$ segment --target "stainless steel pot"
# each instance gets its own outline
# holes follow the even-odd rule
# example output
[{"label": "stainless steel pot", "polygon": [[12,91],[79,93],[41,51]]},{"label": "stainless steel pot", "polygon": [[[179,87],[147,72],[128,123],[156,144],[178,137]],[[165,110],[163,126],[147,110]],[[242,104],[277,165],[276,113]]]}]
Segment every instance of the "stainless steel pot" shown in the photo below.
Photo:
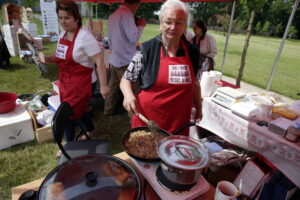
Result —
[{"label": "stainless steel pot", "polygon": [[206,168],[209,165],[211,158],[209,153],[205,146],[198,141],[192,138],[185,136],[180,136],[172,135],[174,136],[169,136],[160,141],[157,151],[159,156],[162,160],[160,164],[163,173],[168,180],[175,183],[183,185],[190,185],[196,183],[201,175],[202,169]]}]

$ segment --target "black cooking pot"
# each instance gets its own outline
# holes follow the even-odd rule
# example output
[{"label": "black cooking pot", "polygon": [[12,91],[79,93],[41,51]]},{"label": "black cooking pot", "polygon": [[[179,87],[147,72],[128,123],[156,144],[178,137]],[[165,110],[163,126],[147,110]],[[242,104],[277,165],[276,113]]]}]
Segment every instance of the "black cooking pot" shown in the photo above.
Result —
[{"label": "black cooking pot", "polygon": [[86,155],[74,158],[65,162],[58,166],[51,172],[47,176],[42,183],[38,192],[33,193],[32,191],[28,191],[27,195],[35,196],[35,198],[24,198],[25,192],[19,199],[26,200],[33,199],[40,200],[53,199],[76,200],[98,199],[109,200],[115,200],[124,198],[134,200],[140,199],[141,193],[141,184],[138,176],[134,169],[125,161],[116,157],[108,155]]},{"label": "black cooking pot", "polygon": [[[122,140],[122,145],[125,152],[131,157],[137,160],[138,160],[146,162],[158,161],[162,160],[159,157],[155,158],[147,158],[135,155],[127,148],[126,147],[125,143],[128,139],[131,133],[137,132],[138,131],[142,131],[151,132],[147,126],[142,126],[144,127],[136,127],[131,129],[124,134]],[[164,137],[172,135],[176,135],[185,129],[191,126],[195,126],[195,122],[191,122],[177,129],[171,133],[168,132],[162,129],[158,129],[157,132],[159,134]],[[156,145],[154,145],[154,149],[152,150],[156,152]],[[146,145],[142,143],[141,143],[140,145]]]}]

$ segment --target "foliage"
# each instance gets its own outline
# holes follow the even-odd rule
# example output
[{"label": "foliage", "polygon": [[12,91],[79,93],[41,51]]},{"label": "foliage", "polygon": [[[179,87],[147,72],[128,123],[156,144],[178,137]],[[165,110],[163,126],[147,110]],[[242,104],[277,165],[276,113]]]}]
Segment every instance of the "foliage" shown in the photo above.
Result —
[{"label": "foliage", "polygon": [[39,1],[33,0],[23,0],[22,5],[22,6],[28,8],[26,7],[31,7],[32,8],[37,6],[38,4],[39,6]]},{"label": "foliage", "polygon": [[266,34],[268,32],[269,32],[269,31],[271,24],[269,21],[266,21],[262,28],[262,32],[265,33],[265,35],[269,35],[270,34]]},{"label": "foliage", "polygon": [[295,38],[295,36],[296,36],[298,32],[295,26],[291,26],[288,33],[288,38],[291,39]]},{"label": "foliage", "polygon": [[154,11],[158,11],[160,9],[161,3],[150,3],[148,4],[144,3],[146,4],[141,4],[140,8],[137,11],[136,16],[140,18],[142,17],[149,20],[152,19],[158,19],[158,16],[154,14]]},{"label": "foliage", "polygon": [[[237,2],[234,16],[233,31],[243,32],[239,30],[245,30],[247,29],[251,11],[254,9],[256,13],[254,21],[254,28],[259,23],[262,29],[261,31],[255,30],[258,34],[277,36],[282,36],[283,33],[288,21],[295,0],[254,0],[242,0]],[[229,17],[231,12],[232,4],[228,2],[196,2],[190,4],[193,11],[194,19],[200,18],[207,22],[210,27],[215,26],[221,27],[222,26],[222,30],[226,30],[227,27],[223,27],[229,23],[223,20]],[[293,37],[300,38],[300,9],[298,8],[295,15],[292,25],[296,28],[297,32]],[[222,19],[222,23],[217,19]],[[266,23],[268,26],[263,27]],[[283,27],[281,30],[280,26]],[[278,26],[278,24],[282,24]]]},{"label": "foliage", "polygon": [[213,26],[218,25],[219,22],[217,21],[216,16],[217,15],[221,16],[222,15],[229,15],[230,17],[231,9],[230,4],[229,4],[226,2],[195,2],[190,4],[191,6],[193,17],[195,19],[201,19],[206,22],[207,22],[209,26]]}]

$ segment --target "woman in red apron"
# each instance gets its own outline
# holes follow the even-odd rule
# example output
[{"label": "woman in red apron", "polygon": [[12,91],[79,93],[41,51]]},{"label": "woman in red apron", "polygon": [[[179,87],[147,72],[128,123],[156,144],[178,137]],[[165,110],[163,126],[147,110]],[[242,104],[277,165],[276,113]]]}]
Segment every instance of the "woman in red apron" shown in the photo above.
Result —
[{"label": "woman in red apron", "polygon": [[[101,57],[100,50],[95,39],[88,31],[81,29],[82,22],[77,5],[71,1],[66,1],[58,4],[57,11],[60,23],[65,32],[62,35],[58,43],[55,56],[46,57],[50,62],[55,60],[59,68],[60,94],[60,98],[61,102],[68,102],[73,109],[74,114],[76,118],[81,120],[89,134],[92,135],[95,131],[93,123],[85,110],[91,97],[92,86],[92,82],[91,78],[93,69],[93,61],[97,64],[100,78],[101,93],[105,99],[109,91],[107,87],[105,67],[103,64],[103,58]],[[65,137],[66,141],[70,141],[74,140],[75,124],[72,120],[65,130]],[[96,46],[85,46],[87,42],[91,42],[96,44]]]},{"label": "woman in red apron", "polygon": [[[131,112],[143,114],[146,118],[156,121],[159,127],[171,133],[178,128],[190,123],[192,105],[196,107],[196,116],[198,120],[202,118],[201,103],[201,92],[199,82],[195,80],[195,75],[199,68],[199,50],[186,41],[183,35],[186,29],[186,25],[188,17],[188,10],[184,4],[179,0],[171,3],[167,1],[163,4],[160,14],[160,27],[162,34],[142,44],[142,51],[135,56],[124,75],[120,86],[124,96],[124,108]],[[141,92],[135,97],[131,88],[131,82],[140,81]],[[136,116],[132,116],[132,127],[145,126],[145,124]],[[189,131],[187,129],[180,134],[188,135]]]}]

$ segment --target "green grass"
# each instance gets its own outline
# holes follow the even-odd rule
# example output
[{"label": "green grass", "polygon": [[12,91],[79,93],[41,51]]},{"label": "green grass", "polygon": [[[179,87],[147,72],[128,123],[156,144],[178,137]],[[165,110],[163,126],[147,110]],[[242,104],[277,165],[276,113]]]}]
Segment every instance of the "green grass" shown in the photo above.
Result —
[{"label": "green grass", "polygon": [[[242,80],[251,84],[266,89],[268,82],[280,44],[281,39],[277,38],[271,38],[256,36],[251,36],[250,43],[248,50],[243,78]],[[277,68],[274,75],[270,90],[294,99],[299,99],[299,96],[295,95],[300,91],[299,76],[300,78],[300,71],[297,69],[300,63],[300,58],[298,55],[300,51],[300,42],[297,40],[287,40],[285,43]],[[239,67],[241,62],[241,58],[245,37],[244,35],[231,35],[229,43],[227,55],[224,68],[223,74],[236,78],[238,73]],[[222,61],[224,45],[225,45],[225,36],[217,34],[214,35],[217,41],[219,53],[216,57],[217,66],[216,69],[220,71]]]},{"label": "green grass", "polygon": [[[56,159],[55,154],[58,149],[53,141],[41,144],[34,141],[28,143],[22,144],[0,151],[0,200],[11,199],[11,188],[18,185],[46,176],[56,165]],[[42,76],[32,63],[27,63],[21,60],[17,57],[11,57],[11,66],[6,70],[0,70],[0,91],[10,91],[18,94],[33,93],[42,89],[52,90],[52,81],[57,80],[57,67],[54,65],[48,65],[49,73]],[[243,80],[252,84],[265,88],[280,44],[280,39],[252,36],[250,42]],[[300,70],[298,70],[300,62],[300,45],[298,40],[290,40],[286,42],[277,70],[274,77],[271,89],[279,93],[292,98],[297,99],[296,93],[300,91],[299,76],[300,78]],[[129,121],[127,115],[123,114],[109,117],[105,117],[101,109],[94,112],[95,117],[94,120],[97,129],[106,134],[99,137],[107,139],[110,143],[112,154],[122,151],[121,140],[123,133],[130,129]],[[245,36],[241,35],[232,35],[230,39],[227,57],[224,70],[224,74],[234,77],[236,77],[238,72]],[[213,33],[217,41],[219,52],[216,58],[217,66],[219,70],[222,59],[225,40],[225,36],[215,33]],[[146,40],[159,33],[159,26],[148,24],[145,29],[141,38],[141,42]],[[45,44],[45,54],[48,55],[54,53],[56,43]],[[41,29],[41,24],[37,19],[39,34],[42,34]],[[106,21],[104,21],[104,31],[106,34]]]}]

